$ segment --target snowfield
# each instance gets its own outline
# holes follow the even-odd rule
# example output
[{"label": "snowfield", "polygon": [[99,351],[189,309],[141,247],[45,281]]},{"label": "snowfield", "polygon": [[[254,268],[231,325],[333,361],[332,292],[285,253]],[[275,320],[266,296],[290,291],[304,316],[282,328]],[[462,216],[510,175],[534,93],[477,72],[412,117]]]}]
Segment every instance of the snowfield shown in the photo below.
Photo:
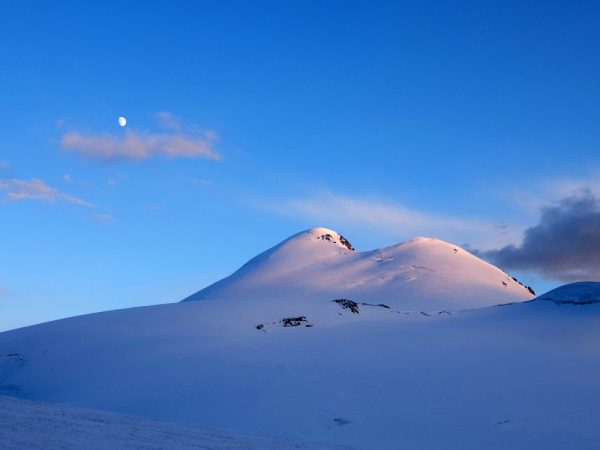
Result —
[{"label": "snowfield", "polygon": [[500,270],[454,246],[437,240],[419,239],[375,252],[357,253],[332,230],[316,229],[301,233],[253,259],[233,275],[189,298],[194,301],[112,311],[66,319],[0,333],[0,394],[35,400],[247,433],[371,449],[537,449],[598,449],[600,432],[600,302],[571,300],[600,294],[598,286],[564,286],[563,301],[532,300],[529,291]]},{"label": "snowfield", "polygon": [[302,449],[329,450],[349,448],[280,439],[234,433],[142,418],[92,410],[70,408],[7,397],[0,397],[0,448],[7,450],[27,449],[32,450],[65,449],[107,450],[120,449],[162,449],[249,450],[268,449],[277,450]]}]

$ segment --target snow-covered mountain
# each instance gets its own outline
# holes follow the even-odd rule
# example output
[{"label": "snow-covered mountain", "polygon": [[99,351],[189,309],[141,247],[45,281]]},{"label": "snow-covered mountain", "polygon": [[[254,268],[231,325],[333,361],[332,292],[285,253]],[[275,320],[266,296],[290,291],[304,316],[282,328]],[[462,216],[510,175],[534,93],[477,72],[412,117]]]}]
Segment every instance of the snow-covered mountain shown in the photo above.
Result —
[{"label": "snow-covered mountain", "polygon": [[587,304],[600,303],[600,282],[577,282],[561,286],[538,297],[537,300],[544,301],[550,301],[559,304],[568,304],[583,305]]},{"label": "snow-covered mountain", "polygon": [[[379,251],[358,253],[334,231],[318,229],[300,234],[255,258],[232,276],[193,296],[204,300],[127,309],[70,318],[0,333],[0,394],[235,431],[376,449],[417,448],[421,449],[596,448],[600,438],[597,419],[600,415],[600,346],[600,303],[586,300],[600,297],[598,286],[565,286],[567,301],[548,301],[547,295],[533,301],[517,302],[512,294],[502,298],[510,304],[480,308],[499,301],[500,293],[524,291],[517,283],[509,284],[506,274],[454,246],[439,241],[420,239]],[[343,285],[352,279],[353,268],[364,289]],[[378,297],[386,292],[402,291],[414,294]],[[379,270],[384,275],[380,282],[370,276]],[[444,287],[453,296],[448,301],[443,298]],[[308,292],[302,294],[302,274]],[[327,286],[328,275],[338,282]],[[421,286],[420,290],[407,291],[406,287]]]},{"label": "snow-covered mountain", "polygon": [[267,298],[276,298],[283,302],[322,301],[343,298],[373,304],[384,304],[399,310],[418,310],[467,309],[534,299],[534,292],[498,268],[478,258],[458,246],[437,239],[419,238],[386,248],[362,252],[355,251],[350,242],[337,232],[326,228],[318,227],[297,234],[252,259],[232,275],[188,297],[185,301],[212,299],[246,301]]}]

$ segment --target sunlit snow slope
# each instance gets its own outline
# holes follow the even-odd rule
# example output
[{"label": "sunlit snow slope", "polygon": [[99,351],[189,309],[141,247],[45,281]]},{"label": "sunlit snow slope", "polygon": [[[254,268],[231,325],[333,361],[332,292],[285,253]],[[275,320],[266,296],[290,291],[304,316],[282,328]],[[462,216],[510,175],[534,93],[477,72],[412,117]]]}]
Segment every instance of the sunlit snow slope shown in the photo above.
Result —
[{"label": "sunlit snow slope", "polygon": [[300,300],[319,301],[343,298],[375,304],[382,303],[399,310],[412,310],[467,309],[534,299],[533,293],[506,273],[457,246],[437,239],[419,238],[386,248],[363,252],[354,251],[350,243],[337,232],[324,228],[313,228],[292,237],[252,259],[232,275],[198,292],[184,300],[225,299],[236,301],[270,298],[283,302],[296,302]]}]

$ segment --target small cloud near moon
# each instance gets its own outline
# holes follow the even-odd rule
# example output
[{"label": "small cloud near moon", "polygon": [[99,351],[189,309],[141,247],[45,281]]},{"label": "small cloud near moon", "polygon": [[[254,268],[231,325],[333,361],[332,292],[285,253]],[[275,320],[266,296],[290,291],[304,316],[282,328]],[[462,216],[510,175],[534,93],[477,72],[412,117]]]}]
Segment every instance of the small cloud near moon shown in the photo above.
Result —
[{"label": "small cloud near moon", "polygon": [[118,118],[118,122],[121,127],[124,127],[126,125],[127,121],[125,117],[121,116]]}]

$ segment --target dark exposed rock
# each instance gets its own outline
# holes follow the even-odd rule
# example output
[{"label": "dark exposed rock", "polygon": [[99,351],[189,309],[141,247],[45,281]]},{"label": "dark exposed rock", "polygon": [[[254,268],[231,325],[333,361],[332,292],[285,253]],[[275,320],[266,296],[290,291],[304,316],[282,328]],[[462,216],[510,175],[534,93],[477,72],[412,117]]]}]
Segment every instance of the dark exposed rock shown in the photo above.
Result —
[{"label": "dark exposed rock", "polygon": [[295,317],[285,318],[281,320],[283,327],[294,327],[299,326],[303,324],[307,324],[307,321],[305,316],[297,316],[299,317]]},{"label": "dark exposed rock", "polygon": [[335,242],[333,239],[333,236],[331,234],[327,233],[328,234],[321,235],[317,238],[320,239]]},{"label": "dark exposed rock", "polygon": [[[341,235],[339,235],[340,237],[340,243],[350,250],[354,251],[355,249],[347,239]],[[337,242],[332,234],[328,233],[326,234],[321,235],[316,239],[320,239],[329,241],[334,243],[338,243]]]},{"label": "dark exposed rock", "polygon": [[259,324],[254,327],[260,331],[266,332],[279,324],[284,327],[295,327],[303,325],[306,327],[313,327],[313,324],[308,322],[306,316],[300,316],[294,317],[285,318],[277,322],[272,322],[264,324]]},{"label": "dark exposed rock", "polygon": [[381,304],[359,303],[355,301],[347,299],[336,299],[332,301],[340,305],[342,309],[346,309],[350,310],[353,314],[359,314],[359,305],[373,307],[379,307],[387,309],[390,309],[389,305]]},{"label": "dark exposed rock", "polygon": [[383,304],[375,304],[365,303],[361,303],[361,305],[366,306],[377,307],[381,307],[386,309],[390,309],[391,308],[387,305]]},{"label": "dark exposed rock", "polygon": [[536,295],[535,292],[531,286],[527,286],[525,285],[515,277],[508,274],[507,274],[512,280],[525,288],[533,295]]},{"label": "dark exposed rock", "polygon": [[357,314],[359,313],[359,306],[357,302],[347,299],[336,299],[332,301],[340,305],[343,309],[347,309],[351,311],[352,313]]},{"label": "dark exposed rock", "polygon": [[340,235],[340,243],[346,247],[350,250],[354,251],[355,249],[351,244],[344,236]]}]

